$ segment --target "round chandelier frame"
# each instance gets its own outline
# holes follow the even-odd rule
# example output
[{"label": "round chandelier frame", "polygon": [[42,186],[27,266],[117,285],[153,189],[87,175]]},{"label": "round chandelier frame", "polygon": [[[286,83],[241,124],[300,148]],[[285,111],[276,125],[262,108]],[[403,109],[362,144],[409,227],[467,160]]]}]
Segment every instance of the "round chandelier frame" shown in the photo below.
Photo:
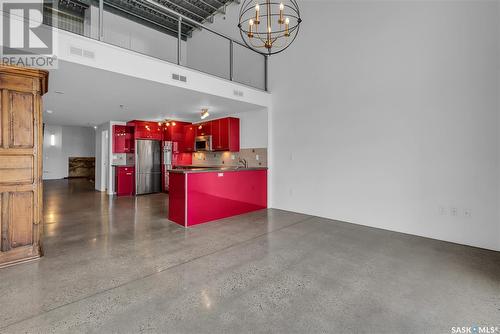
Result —
[{"label": "round chandelier frame", "polygon": [[263,55],[273,55],[284,51],[292,44],[297,37],[302,20],[300,16],[300,11],[296,0],[244,0],[240,9],[238,25],[242,39],[249,48]]}]

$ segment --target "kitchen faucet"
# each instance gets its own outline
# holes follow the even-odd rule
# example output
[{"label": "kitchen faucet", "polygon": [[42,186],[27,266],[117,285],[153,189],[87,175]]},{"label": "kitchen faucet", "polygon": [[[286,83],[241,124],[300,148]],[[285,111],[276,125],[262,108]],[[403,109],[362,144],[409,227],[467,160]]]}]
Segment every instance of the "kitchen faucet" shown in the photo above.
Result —
[{"label": "kitchen faucet", "polygon": [[238,164],[242,163],[244,168],[248,168],[248,163],[246,159],[239,158]]}]

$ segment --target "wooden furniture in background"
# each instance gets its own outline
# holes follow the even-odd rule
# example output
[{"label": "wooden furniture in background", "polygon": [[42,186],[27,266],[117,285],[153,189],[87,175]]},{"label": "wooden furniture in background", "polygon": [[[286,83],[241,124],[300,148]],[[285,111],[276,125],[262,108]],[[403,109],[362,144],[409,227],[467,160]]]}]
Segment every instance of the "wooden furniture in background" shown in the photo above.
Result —
[{"label": "wooden furniture in background", "polygon": [[0,215],[0,268],[6,266],[35,259],[41,256],[42,250],[40,239],[42,228],[42,144],[43,140],[42,125],[42,95],[47,92],[48,80],[48,71],[0,65]]}]

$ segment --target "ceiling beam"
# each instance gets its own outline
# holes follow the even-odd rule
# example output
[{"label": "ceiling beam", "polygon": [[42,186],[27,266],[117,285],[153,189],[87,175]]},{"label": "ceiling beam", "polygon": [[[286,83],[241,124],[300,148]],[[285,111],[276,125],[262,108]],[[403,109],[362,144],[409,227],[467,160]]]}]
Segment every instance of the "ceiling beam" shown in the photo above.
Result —
[{"label": "ceiling beam", "polygon": [[180,5],[169,0],[158,0],[161,2],[169,4],[171,6],[177,7],[178,8],[186,13],[189,13],[186,15],[191,16],[193,16],[198,18],[198,20],[195,19],[196,21],[203,22],[207,19],[206,18]]}]

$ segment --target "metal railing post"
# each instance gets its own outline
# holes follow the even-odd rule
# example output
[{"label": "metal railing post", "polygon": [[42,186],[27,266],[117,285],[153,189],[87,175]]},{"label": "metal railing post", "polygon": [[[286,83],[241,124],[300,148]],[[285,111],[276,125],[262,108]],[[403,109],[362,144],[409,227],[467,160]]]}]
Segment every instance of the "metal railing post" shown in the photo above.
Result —
[{"label": "metal railing post", "polygon": [[103,40],[104,35],[103,32],[103,20],[104,4],[104,0],[99,0],[99,21],[98,34],[98,38],[100,41]]},{"label": "metal railing post", "polygon": [[178,42],[177,49],[178,47],[177,54],[177,63],[178,65],[182,65],[181,59],[182,53],[181,54],[181,49],[182,43],[181,45],[182,39],[182,17],[179,16],[178,19]]},{"label": "metal railing post", "polygon": [[265,60],[264,69],[264,87],[265,91],[268,91],[268,59],[268,55],[264,56],[264,62]]},{"label": "metal railing post", "polygon": [[229,63],[230,69],[230,81],[233,81],[233,73],[234,69],[233,58],[234,55],[233,50],[234,45],[232,40],[230,40],[230,65]]}]

